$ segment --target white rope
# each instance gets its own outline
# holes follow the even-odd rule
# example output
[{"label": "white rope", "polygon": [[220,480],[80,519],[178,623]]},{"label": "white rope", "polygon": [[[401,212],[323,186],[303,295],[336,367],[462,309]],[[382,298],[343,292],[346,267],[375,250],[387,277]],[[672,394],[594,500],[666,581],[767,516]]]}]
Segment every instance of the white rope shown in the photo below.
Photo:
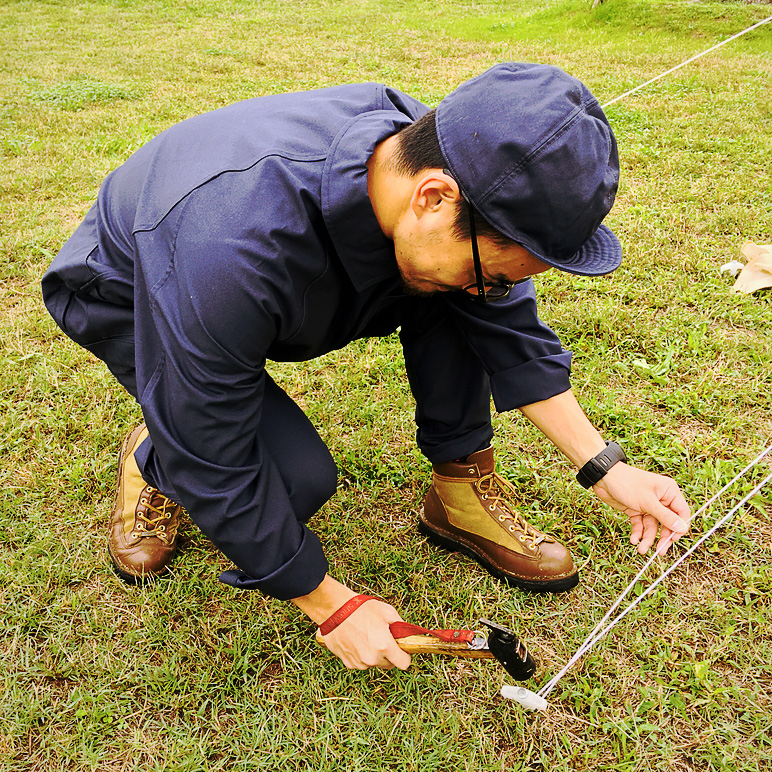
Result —
[{"label": "white rope", "polygon": [[[722,518],[689,549],[654,581],[622,612],[604,627],[606,623],[660,554],[664,554],[672,540],[672,537],[655,551],[579,647],[563,668],[546,684],[538,692],[539,697],[546,697],[573,665],[646,597],[679,565],[726,522],[772,479],[772,473],[726,515]],[[655,77],[627,91],[602,105],[604,109],[630,95],[680,69],[690,63],[753,30],[772,21],[772,15],[733,35],[717,44],[695,55]],[[772,445],[760,454],[695,513],[694,518],[704,511],[763,458],[772,451]]]},{"label": "white rope", "polygon": [[[671,542],[662,545],[661,551],[655,551],[633,579],[582,643],[572,659],[566,666],[566,670],[577,661],[586,650],[588,645],[633,588],[650,567],[657,557],[664,552]],[[761,461],[763,457],[772,451],[772,445],[761,453],[731,480],[727,483],[693,515],[693,519],[697,517],[709,507],[735,483],[741,478],[752,468]]]},{"label": "white rope", "polygon": [[748,494],[707,532],[688,550],[654,581],[622,612],[585,645],[582,651],[573,657],[569,664],[555,677],[538,692],[540,696],[545,697],[554,687],[569,667],[600,640],[650,594],[668,576],[714,533],[767,484],[772,480],[772,472]]},{"label": "white rope", "polygon": [[[585,639],[576,652],[559,672],[537,692],[539,696],[546,697],[574,664],[626,616],[687,558],[767,484],[772,480],[771,473],[722,518],[718,521],[693,545],[652,583],[616,617],[604,627],[603,626],[659,555],[663,554],[669,543],[663,544],[661,548],[653,554],[593,630]],[[772,451],[772,445],[760,454],[695,513],[695,517],[705,510],[735,483]]]},{"label": "white rope", "polygon": [[735,34],[721,42],[704,51],[695,55],[663,73],[653,78],[618,96],[602,105],[604,109],[626,97],[674,72],[692,62],[737,38],[759,27],[772,21],[772,16],[758,22],[744,30]]}]

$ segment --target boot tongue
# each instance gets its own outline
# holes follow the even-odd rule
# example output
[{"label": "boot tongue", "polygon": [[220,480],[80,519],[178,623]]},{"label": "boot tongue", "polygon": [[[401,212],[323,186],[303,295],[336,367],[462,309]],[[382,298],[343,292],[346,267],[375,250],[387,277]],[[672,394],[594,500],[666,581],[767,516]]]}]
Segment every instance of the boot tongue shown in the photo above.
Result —
[{"label": "boot tongue", "polygon": [[482,450],[476,452],[468,456],[466,463],[470,465],[476,465],[482,475],[493,473],[495,465],[493,449],[491,446]]}]

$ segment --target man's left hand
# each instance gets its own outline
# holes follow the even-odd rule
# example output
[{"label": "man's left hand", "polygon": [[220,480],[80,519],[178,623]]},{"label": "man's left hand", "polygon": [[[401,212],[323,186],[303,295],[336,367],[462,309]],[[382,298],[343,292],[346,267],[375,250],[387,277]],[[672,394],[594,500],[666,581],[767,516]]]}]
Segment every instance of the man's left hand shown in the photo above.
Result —
[{"label": "man's left hand", "polygon": [[635,468],[620,461],[593,487],[593,491],[608,505],[627,514],[631,523],[630,543],[638,546],[639,553],[645,554],[656,540],[659,531],[658,551],[664,554],[672,543],[688,531],[691,511],[676,482],[670,478]]}]

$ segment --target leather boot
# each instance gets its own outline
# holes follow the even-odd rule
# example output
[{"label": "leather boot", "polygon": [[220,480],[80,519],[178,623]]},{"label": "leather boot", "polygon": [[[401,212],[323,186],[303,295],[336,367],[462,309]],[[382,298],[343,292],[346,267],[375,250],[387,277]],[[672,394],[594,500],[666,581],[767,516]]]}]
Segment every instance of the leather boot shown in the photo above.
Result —
[{"label": "leather boot", "polygon": [[555,539],[533,527],[517,511],[513,500],[514,488],[494,471],[493,448],[487,448],[471,455],[465,461],[438,464],[433,467],[433,481],[425,499],[418,530],[445,548],[463,552],[474,558],[494,576],[520,588],[536,591],[563,591],[574,587],[580,579],[569,551]]},{"label": "leather boot", "polygon": [[119,462],[118,489],[109,524],[108,551],[117,575],[126,582],[132,584],[153,579],[164,573],[175,552],[182,508],[145,482],[141,475],[133,454],[148,435],[146,427],[142,424],[128,435],[123,445]]}]

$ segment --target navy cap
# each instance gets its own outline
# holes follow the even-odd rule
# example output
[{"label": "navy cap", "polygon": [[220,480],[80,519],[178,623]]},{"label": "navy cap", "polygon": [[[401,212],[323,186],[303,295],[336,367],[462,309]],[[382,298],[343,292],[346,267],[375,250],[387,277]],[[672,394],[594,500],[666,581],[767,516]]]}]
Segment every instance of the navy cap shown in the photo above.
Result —
[{"label": "navy cap", "polygon": [[617,237],[601,222],[612,207],[618,186],[619,168],[616,140],[596,99],[581,82],[553,66],[524,63],[503,63],[462,84],[439,104],[436,111],[437,135],[448,168],[477,211],[490,225],[549,265],[574,274],[599,275],[614,271],[621,263],[622,249]]}]

